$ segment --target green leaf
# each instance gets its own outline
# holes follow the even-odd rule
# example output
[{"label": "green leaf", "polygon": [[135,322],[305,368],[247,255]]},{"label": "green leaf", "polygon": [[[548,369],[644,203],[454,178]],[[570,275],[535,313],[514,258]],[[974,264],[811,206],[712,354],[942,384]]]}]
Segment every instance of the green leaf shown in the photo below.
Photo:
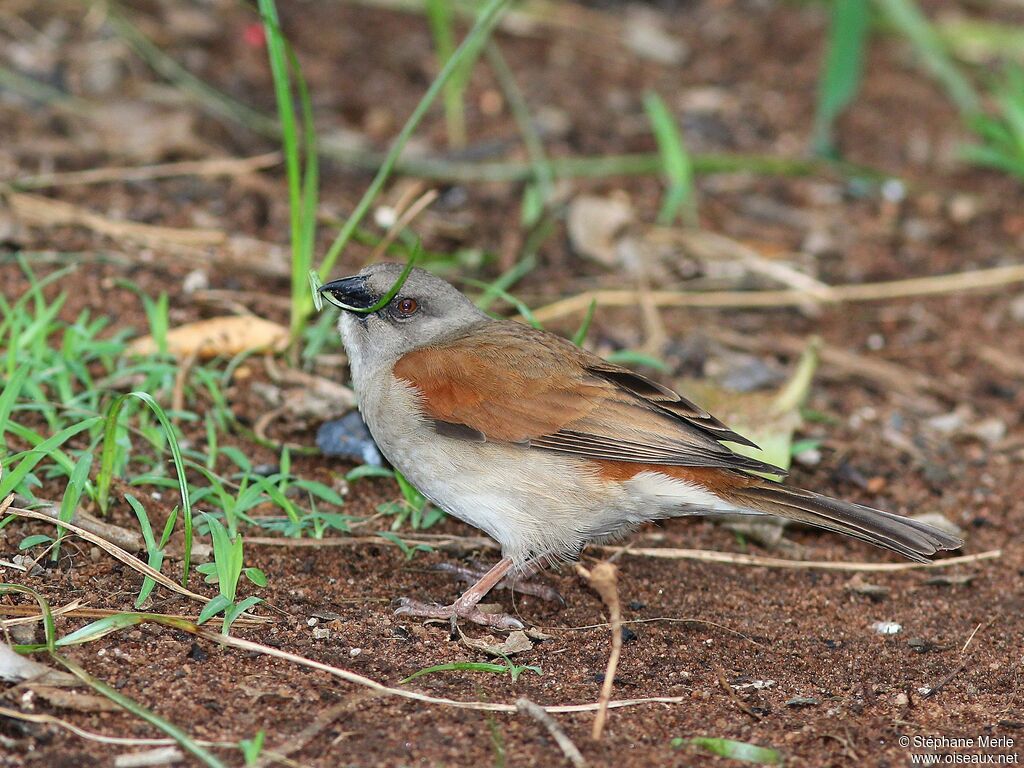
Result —
[{"label": "green leaf", "polygon": [[[57,519],[61,522],[70,522],[73,518],[86,485],[93,460],[93,454],[87,451],[81,455],[72,472],[67,486],[63,495]],[[59,556],[60,542],[65,534],[65,529],[58,525],[57,530],[57,541],[51,553],[51,561],[57,562]]]},{"label": "green leaf", "polygon": [[682,136],[675,119],[659,95],[653,91],[648,91],[644,98],[644,105],[654,132],[663,166],[663,171],[667,184],[666,192],[656,221],[662,225],[670,225],[680,213],[684,214],[690,224],[696,224],[693,163],[684,145]]},{"label": "green leaf", "polygon": [[268,583],[268,580],[264,572],[260,569],[256,567],[246,567],[243,571],[246,577],[254,584],[260,587],[266,587]]},{"label": "green leaf", "polygon": [[782,765],[782,758],[778,750],[757,746],[749,743],[714,737],[696,737],[692,738],[676,738],[671,741],[671,745],[675,748],[688,747],[714,755],[740,761],[749,762],[765,765]]},{"label": "green leaf", "polygon": [[12,463],[14,459],[20,459],[17,464],[10,472],[5,471],[0,480],[0,499],[4,498],[19,487],[22,481],[36,465],[69,439],[101,422],[103,418],[98,416],[86,419],[76,424],[63,429],[30,450],[20,453],[8,460],[8,466]]},{"label": "green leaf", "polygon": [[233,601],[221,594],[209,600],[200,613],[196,623],[201,625],[216,615],[231,607]]},{"label": "green leaf", "polygon": [[597,303],[597,299],[591,301],[580,327],[574,335],[572,341],[576,346],[581,347],[585,341],[592,323],[596,311]]},{"label": "green leaf", "polygon": [[[182,455],[174,429],[163,408],[146,392],[135,391],[120,396],[111,403],[105,418],[103,444],[99,474],[97,478],[97,501],[101,509],[105,514],[109,501],[109,495],[114,469],[116,454],[116,438],[118,427],[118,417],[127,400],[134,397],[146,404],[155,415],[161,426],[170,448],[177,476],[184,522],[183,574],[182,585],[186,587],[190,571],[193,530],[192,509]],[[169,524],[173,525],[174,515]]]},{"label": "green leaf", "polygon": [[605,357],[607,361],[620,365],[631,365],[648,367],[666,373],[670,371],[669,366],[663,361],[658,358],[648,354],[632,350],[616,350]]},{"label": "green leaf", "polygon": [[814,128],[814,151],[818,156],[832,158],[835,154],[832,136],[833,125],[836,119],[850,103],[858,90],[861,79],[870,17],[870,4],[864,0],[833,0],[827,47],[823,71],[819,81],[817,107]]},{"label": "green leaf", "polygon": [[359,479],[370,477],[390,478],[392,479],[396,476],[392,470],[382,467],[370,465],[362,465],[356,467],[346,474],[345,479],[348,482],[353,482]]},{"label": "green leaf", "polygon": [[22,551],[41,544],[48,544],[52,542],[53,538],[49,536],[41,534],[36,534],[25,537],[19,544],[18,549]]},{"label": "green leaf", "polygon": [[251,596],[233,605],[229,609],[225,611],[222,632],[228,634],[230,627],[239,616],[249,609],[262,602],[261,598]]}]

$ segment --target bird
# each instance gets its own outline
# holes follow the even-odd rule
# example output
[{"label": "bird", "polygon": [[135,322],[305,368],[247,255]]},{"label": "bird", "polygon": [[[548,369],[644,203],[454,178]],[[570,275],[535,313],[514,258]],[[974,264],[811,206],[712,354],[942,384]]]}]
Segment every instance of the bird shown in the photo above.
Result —
[{"label": "bird", "polygon": [[485,532],[500,545],[502,558],[449,606],[402,598],[397,612],[422,617],[469,621],[503,630],[523,628],[522,622],[510,615],[481,611],[479,602],[500,582],[533,572],[551,563],[575,560],[587,543],[614,540],[651,521],[682,516],[734,514],[773,515],[850,536],[923,563],[941,551],[961,548],[961,539],[920,521],[782,484],[785,470],[733,450],[729,444],[757,447],[696,404],[655,381],[606,360],[553,333],[510,320],[492,318],[446,280],[414,267],[396,293],[392,289],[404,271],[399,264],[378,263],[319,287],[323,299],[342,308],[338,325],[360,411],[383,456],[431,502],[452,516]]}]

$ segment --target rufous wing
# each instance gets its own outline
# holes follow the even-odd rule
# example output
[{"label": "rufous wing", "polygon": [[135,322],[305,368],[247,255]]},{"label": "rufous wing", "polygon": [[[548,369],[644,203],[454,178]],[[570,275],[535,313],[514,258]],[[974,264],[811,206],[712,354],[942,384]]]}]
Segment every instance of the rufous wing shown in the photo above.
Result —
[{"label": "rufous wing", "polygon": [[463,439],[507,442],[594,459],[696,467],[711,467],[786,474],[777,467],[732,452],[723,442],[749,443],[705,411],[670,390],[624,368],[611,364],[555,335],[510,322],[489,322],[442,343],[408,353],[397,362],[392,373],[416,389],[425,415],[434,420],[438,433]]}]

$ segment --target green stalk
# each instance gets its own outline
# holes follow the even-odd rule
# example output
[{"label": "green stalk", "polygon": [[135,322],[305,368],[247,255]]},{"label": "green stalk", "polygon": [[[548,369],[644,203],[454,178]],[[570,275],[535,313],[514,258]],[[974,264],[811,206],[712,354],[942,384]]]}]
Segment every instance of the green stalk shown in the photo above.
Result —
[{"label": "green stalk", "polygon": [[326,254],[318,271],[322,279],[330,274],[338,257],[367,213],[389,177],[403,149],[443,87],[460,67],[469,67],[479,54],[482,47],[499,20],[502,12],[510,0],[489,0],[473,27],[426,92],[396,139],[367,190]]}]

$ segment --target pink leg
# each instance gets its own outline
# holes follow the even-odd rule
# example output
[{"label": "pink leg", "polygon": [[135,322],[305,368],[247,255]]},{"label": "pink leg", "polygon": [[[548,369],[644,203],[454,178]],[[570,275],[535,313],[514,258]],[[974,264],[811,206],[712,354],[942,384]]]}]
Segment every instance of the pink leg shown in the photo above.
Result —
[{"label": "pink leg", "polygon": [[503,558],[468,589],[452,605],[444,606],[424,603],[404,598],[400,599],[400,605],[395,614],[400,614],[432,618],[451,619],[453,627],[458,618],[464,618],[479,624],[500,629],[522,629],[524,625],[518,620],[506,614],[488,614],[479,610],[477,606],[490,590],[504,578],[513,565],[512,559]]},{"label": "pink leg", "polygon": [[[525,595],[531,595],[550,602],[555,602],[565,605],[565,600],[554,588],[546,584],[529,580],[541,569],[539,563],[527,564],[522,573],[507,575],[495,585],[493,589],[503,589],[513,591]],[[474,566],[464,566],[459,564],[446,562],[435,566],[434,570],[445,572],[467,583],[472,584],[479,580],[485,573],[485,569]]]}]

